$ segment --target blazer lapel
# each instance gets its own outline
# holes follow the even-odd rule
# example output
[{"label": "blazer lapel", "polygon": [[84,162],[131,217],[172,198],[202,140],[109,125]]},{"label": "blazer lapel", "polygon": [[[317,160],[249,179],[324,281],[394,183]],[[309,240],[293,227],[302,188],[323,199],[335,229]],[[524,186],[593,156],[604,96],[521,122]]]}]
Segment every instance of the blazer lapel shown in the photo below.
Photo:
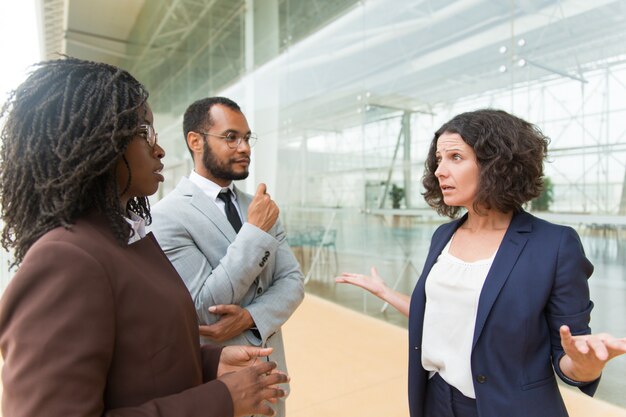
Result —
[{"label": "blazer lapel", "polygon": [[191,197],[191,205],[198,210],[199,213],[213,223],[222,234],[231,242],[236,238],[236,233],[223,212],[221,212],[214,202],[201,190],[197,187],[187,178],[184,176],[178,186],[179,190],[183,195],[187,195]]},{"label": "blazer lapel", "polygon": [[458,228],[465,222],[467,218],[467,213],[459,219],[453,221],[448,224],[446,229],[442,230],[441,234],[436,241],[433,241],[423,268],[426,277],[439,256],[444,248]]},{"label": "blazer lapel", "polygon": [[237,203],[241,212],[243,220],[243,222],[246,222],[248,217],[248,208],[251,201],[250,200],[248,196],[241,191],[235,186],[234,187],[234,191],[236,195],[237,201]]},{"label": "blazer lapel", "polygon": [[522,210],[513,216],[513,218],[507,230],[488,273],[482,290],[480,295],[474,333],[472,348],[474,347],[482,331],[494,303],[507,280],[521,253],[528,239],[528,238],[520,233],[529,233],[532,229],[531,221],[532,217]]}]

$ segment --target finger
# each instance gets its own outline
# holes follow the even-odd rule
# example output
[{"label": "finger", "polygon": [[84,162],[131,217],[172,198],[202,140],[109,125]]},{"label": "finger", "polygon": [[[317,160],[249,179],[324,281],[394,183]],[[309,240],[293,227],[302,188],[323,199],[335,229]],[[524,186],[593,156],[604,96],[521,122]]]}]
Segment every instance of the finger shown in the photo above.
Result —
[{"label": "finger", "polygon": [[221,309],[222,305],[217,305],[213,306],[210,306],[208,309],[209,312],[213,314],[220,314]]},{"label": "finger", "polygon": [[263,348],[251,346],[241,346],[246,352],[250,357],[264,357],[268,356],[272,353],[273,349],[273,348],[269,347]]},{"label": "finger", "polygon": [[277,366],[276,362],[272,361],[266,361],[259,364],[255,365],[254,366],[258,374],[266,374],[270,372],[277,367]]},{"label": "finger", "polygon": [[290,381],[290,379],[288,375],[284,373],[280,372],[273,372],[263,378],[263,385],[267,386],[278,385],[276,384],[286,383]]},{"label": "finger", "polygon": [[264,402],[260,402],[262,403],[259,403],[255,412],[253,413],[256,415],[274,416],[275,415],[275,411],[266,403]]},{"label": "finger", "polygon": [[206,337],[213,338],[215,337],[216,331],[213,325],[200,325],[199,328],[199,334]]},{"label": "finger", "polygon": [[276,373],[285,375],[288,378],[286,379],[290,379],[288,375],[284,372],[278,369],[275,369],[271,371],[270,374]]},{"label": "finger", "polygon": [[586,340],[584,339],[575,339],[574,341],[574,345],[576,349],[576,350],[582,354],[587,354],[589,351],[589,347]]},{"label": "finger", "polygon": [[255,194],[255,197],[259,197],[259,198],[265,194],[266,192],[266,186],[264,183],[260,183],[257,188],[257,190]]},{"label": "finger", "polygon": [[601,361],[607,361],[609,356],[606,345],[600,339],[592,337],[587,340],[587,344],[591,350],[595,353],[596,358]]},{"label": "finger", "polygon": [[604,342],[607,347],[611,352],[611,356],[618,356],[622,354],[626,353],[626,338],[621,339],[611,338]]},{"label": "finger", "polygon": [[345,275],[341,275],[343,276],[336,277],[336,282],[347,283],[353,283],[353,279],[351,276]]},{"label": "finger", "polygon": [[372,266],[371,269],[371,273],[373,277],[379,277],[379,274],[377,268],[374,266]]},{"label": "finger", "polygon": [[567,345],[571,345],[572,343],[572,336],[569,327],[566,325],[562,325],[559,330],[561,339],[561,343],[564,348]]},{"label": "finger", "polygon": [[226,304],[228,305],[220,305],[210,306],[208,310],[209,310],[210,313],[217,314],[231,314],[236,313],[239,307],[238,305]]},{"label": "finger", "polygon": [[337,277],[335,278],[335,282],[340,283],[345,283],[359,286],[359,281],[353,277],[345,276],[340,276],[342,277]]},{"label": "finger", "polygon": [[265,388],[261,393],[263,399],[266,400],[270,400],[275,399],[282,398],[286,397],[286,391],[280,388]]}]

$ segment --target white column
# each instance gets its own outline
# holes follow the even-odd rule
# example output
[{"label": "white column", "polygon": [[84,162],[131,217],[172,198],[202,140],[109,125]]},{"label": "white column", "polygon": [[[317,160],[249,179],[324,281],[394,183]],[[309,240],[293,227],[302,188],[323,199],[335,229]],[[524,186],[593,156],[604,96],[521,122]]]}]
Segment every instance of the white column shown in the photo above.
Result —
[{"label": "white column", "polygon": [[245,66],[248,74],[245,78],[245,101],[241,104],[252,130],[258,134],[259,140],[252,152],[252,164],[250,170],[250,176],[246,184],[247,192],[254,192],[259,182],[266,183],[270,194],[276,195],[275,186],[276,182],[279,122],[279,74],[275,71],[255,71],[260,63],[264,63],[276,57],[279,51],[279,25],[278,0],[264,0],[260,1],[246,0]]}]

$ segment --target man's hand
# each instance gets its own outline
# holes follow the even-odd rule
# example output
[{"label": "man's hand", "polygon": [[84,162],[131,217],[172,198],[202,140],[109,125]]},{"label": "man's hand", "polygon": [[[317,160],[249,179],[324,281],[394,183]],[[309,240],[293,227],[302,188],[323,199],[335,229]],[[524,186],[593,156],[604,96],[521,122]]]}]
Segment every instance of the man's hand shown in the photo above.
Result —
[{"label": "man's hand", "polygon": [[218,378],[226,385],[231,395],[233,401],[235,417],[246,416],[257,414],[270,416],[274,416],[274,411],[267,402],[271,401],[275,403],[276,399],[286,396],[284,390],[276,387],[277,384],[285,383],[290,380],[286,374],[278,372],[272,372],[276,367],[276,362],[261,362],[256,364],[235,372],[228,373]]},{"label": "man's hand", "polygon": [[274,226],[279,214],[279,209],[275,202],[271,199],[269,194],[266,193],[266,185],[262,182],[258,187],[256,192],[248,208],[248,217],[247,222],[267,232]]},{"label": "man's hand", "polygon": [[227,373],[237,371],[256,363],[258,358],[270,356],[274,348],[263,348],[251,346],[225,346],[222,350],[218,367],[217,374],[218,378]]},{"label": "man's hand", "polygon": [[228,305],[218,305],[209,307],[209,312],[213,314],[222,315],[217,322],[210,325],[199,325],[199,334],[218,342],[222,342],[233,338],[254,326],[254,322],[249,312],[245,309],[238,305],[232,304]]}]

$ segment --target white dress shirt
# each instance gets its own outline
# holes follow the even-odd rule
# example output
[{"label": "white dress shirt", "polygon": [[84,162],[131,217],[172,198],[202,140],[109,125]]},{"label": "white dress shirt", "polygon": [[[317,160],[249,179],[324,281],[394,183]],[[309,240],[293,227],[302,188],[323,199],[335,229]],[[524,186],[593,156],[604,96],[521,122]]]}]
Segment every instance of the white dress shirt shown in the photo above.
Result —
[{"label": "white dress shirt", "polygon": [[126,221],[132,228],[133,232],[129,238],[128,244],[131,244],[139,240],[140,240],[146,236],[145,225],[145,220],[133,212],[130,211],[126,213],[131,217],[123,217]]},{"label": "white dress shirt", "polygon": [[422,365],[432,375],[436,372],[449,384],[456,388],[468,397],[475,398],[471,366],[471,352],[479,299],[482,288],[495,256],[474,262],[466,262],[451,255],[449,249],[453,236],[437,259],[428,276],[425,287],[426,301],[423,330]]},{"label": "white dress shirt", "polygon": [[224,190],[230,189],[231,193],[231,198],[243,224],[245,221],[242,216],[241,211],[237,202],[237,197],[234,191],[234,186],[232,182],[227,187],[223,187],[204,177],[198,174],[193,170],[189,176],[189,180],[203,191],[216,205],[224,215],[226,217],[224,201],[218,198],[218,194]]}]

